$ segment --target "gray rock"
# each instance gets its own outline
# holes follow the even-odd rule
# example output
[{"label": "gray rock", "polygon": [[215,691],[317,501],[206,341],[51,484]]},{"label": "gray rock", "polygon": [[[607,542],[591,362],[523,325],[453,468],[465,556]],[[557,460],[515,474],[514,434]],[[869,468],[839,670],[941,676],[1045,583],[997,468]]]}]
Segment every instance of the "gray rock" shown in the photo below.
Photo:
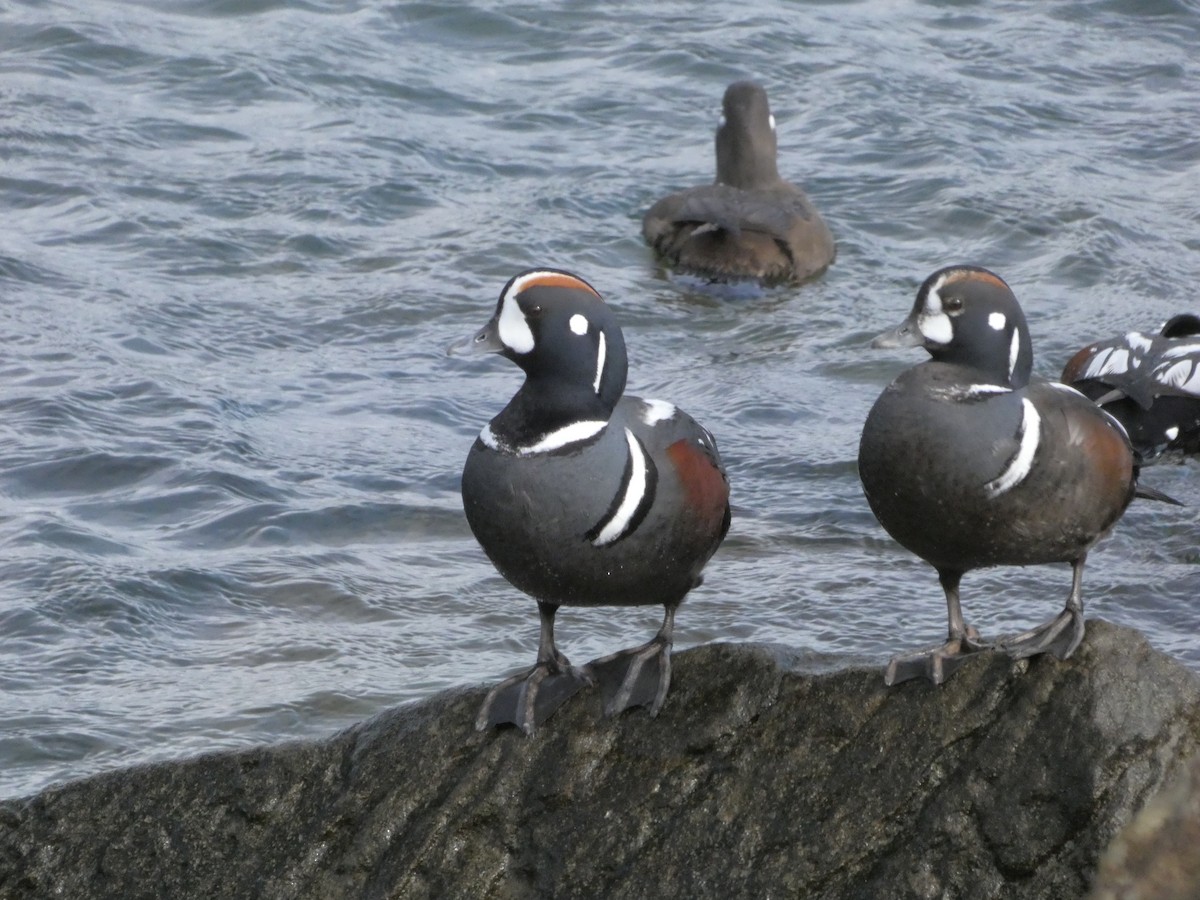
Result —
[{"label": "gray rock", "polygon": [[1200,755],[1197,755],[1171,783],[1153,798],[1108,848],[1101,860],[1099,874],[1090,900],[1197,900],[1200,896]]},{"label": "gray rock", "polygon": [[657,720],[637,711],[604,721],[594,694],[576,697],[530,740],[511,730],[478,735],[472,723],[485,689],[455,691],[383,714],[326,741],[266,747],[108,773],[0,805],[0,897],[222,898],[557,897],[1072,898],[1086,894],[1101,854],[1114,835],[1200,745],[1200,680],[1130,631],[1094,620],[1075,658],[1014,663],[997,655],[971,663],[940,689],[920,682],[885,689],[881,669],[804,673],[805,660],[762,647],[710,645],[676,654],[673,691]]}]

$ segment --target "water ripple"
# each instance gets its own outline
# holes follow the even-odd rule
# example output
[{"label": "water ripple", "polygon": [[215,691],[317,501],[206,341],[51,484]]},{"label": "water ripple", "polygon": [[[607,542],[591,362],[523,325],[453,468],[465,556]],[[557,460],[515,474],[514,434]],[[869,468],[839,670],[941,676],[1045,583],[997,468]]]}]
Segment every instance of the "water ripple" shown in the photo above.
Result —
[{"label": "water ripple", "polygon": [[[1152,327],[1192,304],[1197,256],[1197,13],[1186,0],[1115,0],[1060,6],[808,2],[579,8],[562,4],[196,0],[174,3],[8,4],[1,34],[0,202],[8,212],[0,263],[0,634],[0,796],[125,763],[328,732],[390,705],[529,665],[537,641],[535,606],[496,575],[472,540],[461,512],[459,474],[468,446],[520,382],[506,360],[446,360],[443,347],[485,322],[507,277],[530,265],[576,268],[606,294],[627,330],[631,392],[674,400],[714,430],[730,471],[736,512],[730,537],[678,617],[679,646],[720,639],[769,641],[871,665],[943,632],[944,608],[932,570],[887,539],[866,508],[854,469],[860,426],[876,393],[918,354],[868,353],[869,337],[901,320],[925,274],[955,260],[998,268],[1027,306],[1038,372],[1052,375],[1083,342],[1121,330]],[[778,124],[781,172],[806,186],[838,237],[838,262],[807,287],[734,296],[697,292],[658,268],[639,238],[640,213],[663,192],[712,179],[712,135],[725,83],[746,76],[766,83]],[[1138,503],[1088,561],[1088,611],[1145,630],[1155,645],[1200,669],[1196,462],[1149,470],[1152,485],[1189,502],[1182,511]],[[1057,566],[969,574],[963,598],[979,627],[996,632],[1044,618],[1066,596],[1068,570]],[[580,660],[653,634],[659,610],[563,610],[562,646]]]}]

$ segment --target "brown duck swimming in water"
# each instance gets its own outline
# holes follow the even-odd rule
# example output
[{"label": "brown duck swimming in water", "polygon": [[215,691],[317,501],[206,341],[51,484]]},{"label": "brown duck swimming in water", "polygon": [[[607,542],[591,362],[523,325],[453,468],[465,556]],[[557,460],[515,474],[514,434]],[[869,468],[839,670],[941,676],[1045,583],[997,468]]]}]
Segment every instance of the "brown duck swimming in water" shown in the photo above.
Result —
[{"label": "brown duck swimming in water", "polygon": [[643,218],[643,236],[674,271],[720,283],[752,280],[768,286],[814,277],[835,259],[835,243],[828,228],[802,189],[780,178],[776,163],[777,144],[774,121],[765,90],[755,82],[741,81],[729,85],[723,99],[723,115],[715,137],[717,172],[715,183],[674,193],[656,202]]}]

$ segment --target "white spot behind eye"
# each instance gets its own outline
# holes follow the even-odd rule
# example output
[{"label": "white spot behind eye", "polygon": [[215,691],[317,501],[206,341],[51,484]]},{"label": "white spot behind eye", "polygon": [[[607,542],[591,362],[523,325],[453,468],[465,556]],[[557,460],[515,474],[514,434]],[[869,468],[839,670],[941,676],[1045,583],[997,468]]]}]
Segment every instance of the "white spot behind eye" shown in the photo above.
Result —
[{"label": "white spot behind eye", "polygon": [[1006,318],[1003,313],[998,312],[994,312],[989,315],[988,320],[989,326],[998,331],[1002,331],[1006,325]]},{"label": "white spot behind eye", "polygon": [[582,335],[586,334],[589,326],[588,320],[581,314],[577,313],[572,315],[569,321],[569,326],[572,332],[578,335]]},{"label": "white spot behind eye", "polygon": [[769,121],[769,125],[772,131],[776,130],[776,122],[775,118],[773,114],[769,114],[768,121]]},{"label": "white spot behind eye", "polygon": [[1165,430],[1164,435],[1171,441],[1175,440],[1179,434],[1179,428],[1176,426],[1172,426]]}]

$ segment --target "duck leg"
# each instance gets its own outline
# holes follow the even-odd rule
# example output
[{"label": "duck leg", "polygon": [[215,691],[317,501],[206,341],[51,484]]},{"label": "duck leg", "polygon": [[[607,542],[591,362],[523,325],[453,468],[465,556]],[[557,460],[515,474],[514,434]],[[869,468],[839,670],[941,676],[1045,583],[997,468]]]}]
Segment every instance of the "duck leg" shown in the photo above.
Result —
[{"label": "duck leg", "polygon": [[651,640],[641,646],[620,651],[591,662],[585,668],[596,680],[603,694],[606,715],[614,716],[625,710],[639,706],[650,706],[650,716],[656,716],[664,703],[671,681],[671,653],[674,618],[677,605],[667,605],[661,628]]},{"label": "duck leg", "polygon": [[1064,610],[1054,618],[1026,632],[999,641],[999,648],[1015,660],[1049,652],[1061,660],[1065,660],[1076,650],[1083,638],[1085,631],[1081,590],[1083,569],[1086,558],[1086,554],[1072,562],[1072,586]]},{"label": "duck leg", "polygon": [[959,586],[963,573],[938,569],[939,580],[945,593],[948,612],[948,638],[942,645],[894,657],[890,661],[885,674],[885,684],[889,686],[918,677],[926,677],[936,685],[940,685],[956,671],[960,666],[983,650],[992,649],[993,645],[982,640],[978,631],[974,626],[965,623],[962,615],[959,594]]},{"label": "duck leg", "polygon": [[553,628],[558,606],[538,601],[541,628],[539,647],[536,665],[525,672],[512,676],[493,687],[485,699],[476,720],[476,728],[480,731],[503,724],[515,724],[529,736],[542,724],[567,700],[592,681],[585,670],[572,666],[566,657],[555,646]]}]

